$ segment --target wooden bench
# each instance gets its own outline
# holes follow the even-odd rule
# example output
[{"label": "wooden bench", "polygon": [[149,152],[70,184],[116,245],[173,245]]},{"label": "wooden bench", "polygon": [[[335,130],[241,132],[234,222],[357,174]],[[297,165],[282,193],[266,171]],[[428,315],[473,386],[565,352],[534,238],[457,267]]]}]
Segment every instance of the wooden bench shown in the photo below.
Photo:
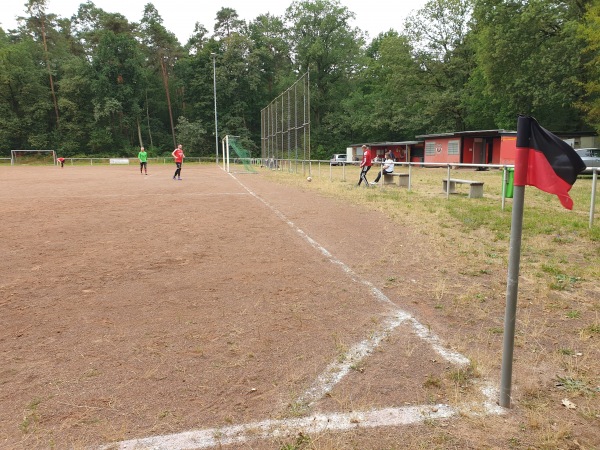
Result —
[{"label": "wooden bench", "polygon": [[443,179],[442,182],[443,191],[447,192],[449,186],[449,193],[456,193],[456,184],[468,184],[470,187],[469,198],[479,198],[483,197],[483,187],[484,183],[479,181],[459,179],[449,178],[451,179]]},{"label": "wooden bench", "polygon": [[385,174],[384,172],[383,177],[383,184],[386,185],[392,184],[396,184],[394,178],[398,178],[398,183],[396,183],[400,186],[408,187],[409,183],[409,174],[407,173],[399,173]]}]

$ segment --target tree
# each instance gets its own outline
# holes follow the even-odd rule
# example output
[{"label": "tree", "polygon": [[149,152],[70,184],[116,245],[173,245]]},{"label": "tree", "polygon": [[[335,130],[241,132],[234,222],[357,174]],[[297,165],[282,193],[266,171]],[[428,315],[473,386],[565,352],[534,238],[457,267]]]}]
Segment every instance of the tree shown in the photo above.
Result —
[{"label": "tree", "polygon": [[282,90],[286,88],[294,81],[295,77],[292,71],[291,51],[289,43],[286,40],[286,29],[281,18],[268,14],[264,15],[260,15],[253,21],[249,25],[249,37],[252,41],[254,45],[254,53],[258,59],[260,65],[259,70],[263,87],[262,91],[266,96],[261,103],[264,106],[271,99],[277,96]]},{"label": "tree", "polygon": [[413,16],[406,19],[405,26],[410,42],[414,50],[414,58],[419,68],[421,80],[421,88],[415,101],[422,107],[415,111],[417,120],[424,125],[425,130],[429,133],[456,130],[464,130],[466,126],[464,103],[465,87],[474,68],[473,51],[467,38],[472,8],[472,0],[430,0]]},{"label": "tree", "polygon": [[142,58],[138,45],[133,36],[122,33],[116,34],[111,31],[104,31],[96,49],[92,63],[92,86],[94,114],[98,127],[92,135],[92,147],[96,150],[111,148],[121,149],[134,145],[135,140],[134,136],[138,127],[141,110],[140,106],[145,88],[142,70]]},{"label": "tree", "polygon": [[[354,18],[354,14],[336,0],[294,1],[287,10],[285,17],[288,27],[288,40],[291,46],[292,56],[295,71],[298,75],[310,71],[311,89],[311,110],[312,114],[311,133],[315,149],[320,144],[325,147],[330,147],[336,144],[331,128],[335,120],[328,120],[326,116],[340,110],[341,101],[350,93],[348,80],[357,71],[356,60],[360,55],[364,39],[363,32],[350,26],[350,20]],[[322,128],[325,123],[329,123],[328,127]]]},{"label": "tree", "polygon": [[4,150],[28,148],[50,148],[52,144],[51,136],[48,132],[47,120],[48,112],[52,110],[52,103],[48,95],[47,76],[44,65],[39,63],[44,60],[40,48],[30,37],[26,37],[15,43],[9,43],[7,39],[0,39],[0,147]]},{"label": "tree", "polygon": [[216,18],[216,22],[214,26],[214,36],[223,38],[230,37],[233,32],[242,33],[246,25],[244,21],[239,19],[238,13],[234,9],[222,7],[217,13]]},{"label": "tree", "polygon": [[104,31],[111,31],[116,34],[124,33],[132,36],[136,28],[136,24],[131,24],[123,15],[116,13],[108,13],[94,5],[90,0],[80,5],[76,14],[69,21],[71,26],[70,30],[76,43],[72,49],[73,53],[78,56],[83,56],[89,60],[91,60],[98,45]]},{"label": "tree", "polygon": [[46,68],[48,73],[49,83],[51,93],[54,107],[56,126],[58,129],[60,123],[57,96],[54,85],[54,76],[49,53],[46,27],[47,23],[56,16],[47,17],[46,12],[46,0],[28,0],[27,5],[27,11],[30,16],[28,20],[28,23],[31,28],[38,32],[41,38],[44,52],[43,52]]},{"label": "tree", "polygon": [[474,14],[476,34],[475,47],[477,63],[486,86],[486,92],[492,99],[491,107],[495,110],[495,121],[497,126],[510,129],[515,127],[517,114],[522,113],[533,115],[547,128],[558,130],[569,130],[580,129],[584,125],[574,103],[582,96],[580,74],[584,73],[581,59],[583,44],[576,33],[576,25],[583,15],[582,2],[570,1],[538,0],[525,2],[516,0],[508,1],[495,0],[476,3]]},{"label": "tree", "polygon": [[97,124],[94,117],[94,112],[90,105],[90,99],[94,98],[91,81],[94,76],[90,64],[85,58],[77,57],[71,57],[62,64],[60,87],[59,107],[62,113],[60,149],[63,156],[71,156],[89,152],[90,137]]},{"label": "tree", "polygon": [[195,25],[192,37],[188,41],[184,48],[188,54],[197,54],[202,48],[206,44],[207,40],[208,30],[200,23],[196,22]]},{"label": "tree", "polygon": [[585,113],[587,120],[594,128],[600,134],[600,0],[593,0],[589,5],[585,13],[584,18],[578,30],[579,35],[585,40],[584,56],[585,77],[583,80],[583,84],[585,95],[577,104],[580,109]]},{"label": "tree", "polygon": [[369,87],[367,91],[372,102],[369,108],[368,120],[365,131],[372,130],[368,140],[377,139],[377,135],[382,139],[396,140],[413,139],[416,134],[422,133],[426,130],[422,121],[421,112],[425,106],[422,102],[421,94],[425,88],[424,78],[413,56],[413,48],[407,36],[398,34],[394,32],[388,32],[374,40],[367,52],[370,56],[370,61],[365,72],[365,77]]},{"label": "tree", "polygon": [[170,77],[173,72],[173,68],[178,58],[183,55],[183,49],[174,34],[166,29],[162,24],[163,20],[154,6],[150,2],[145,6],[143,17],[141,21],[142,40],[146,49],[148,60],[154,62],[157,66],[163,82],[169,117],[170,126],[172,135],[173,145],[177,146],[175,130],[173,106],[171,99]]}]

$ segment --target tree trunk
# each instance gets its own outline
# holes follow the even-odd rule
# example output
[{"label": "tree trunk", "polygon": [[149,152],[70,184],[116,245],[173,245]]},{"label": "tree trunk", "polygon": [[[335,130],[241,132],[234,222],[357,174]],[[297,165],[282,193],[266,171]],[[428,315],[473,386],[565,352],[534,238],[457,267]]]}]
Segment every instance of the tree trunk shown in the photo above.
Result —
[{"label": "tree trunk", "polygon": [[47,43],[45,29],[45,20],[43,16],[39,19],[41,19],[41,29],[44,51],[44,57],[49,76],[49,80],[50,84],[53,101],[56,119],[56,125],[59,129],[59,113],[56,95],[54,87],[53,78],[49,60]]},{"label": "tree trunk", "polygon": [[162,74],[166,95],[170,120],[174,149],[177,145],[176,138],[175,134],[173,116],[169,90],[168,76],[164,61],[162,57],[160,57],[160,61]]},{"label": "tree trunk", "polygon": [[139,117],[137,118],[136,119],[137,127],[139,146],[142,147],[143,147],[143,141],[142,137],[141,128]]},{"label": "tree trunk", "polygon": [[153,148],[153,142],[151,132],[150,122],[149,113],[148,98],[147,93],[147,89],[146,92],[146,115],[148,130],[150,142],[150,147]]}]

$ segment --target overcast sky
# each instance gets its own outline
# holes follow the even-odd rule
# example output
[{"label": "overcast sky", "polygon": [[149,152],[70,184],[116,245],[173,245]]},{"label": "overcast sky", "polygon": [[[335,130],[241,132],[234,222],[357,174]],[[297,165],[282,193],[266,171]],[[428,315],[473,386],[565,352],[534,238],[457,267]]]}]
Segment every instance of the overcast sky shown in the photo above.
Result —
[{"label": "overcast sky", "polygon": [[[96,0],[92,2],[107,12],[120,13],[132,22],[140,22],[145,4],[152,3],[156,8],[163,19],[163,25],[177,36],[181,44],[185,44],[193,32],[195,23],[199,22],[212,34],[217,11],[223,7],[234,8],[240,18],[249,22],[261,14],[269,13],[276,16],[282,16],[293,0],[224,0],[210,1],[176,0]],[[356,15],[355,26],[368,33],[370,38],[376,37],[379,33],[393,29],[401,31],[404,18],[411,13],[423,7],[427,0],[341,0],[341,4],[345,6]],[[0,9],[0,26],[6,30],[16,28],[16,17],[25,15],[25,0],[3,0]],[[52,13],[64,18],[69,18],[76,13],[83,0],[47,0],[47,12]]]}]

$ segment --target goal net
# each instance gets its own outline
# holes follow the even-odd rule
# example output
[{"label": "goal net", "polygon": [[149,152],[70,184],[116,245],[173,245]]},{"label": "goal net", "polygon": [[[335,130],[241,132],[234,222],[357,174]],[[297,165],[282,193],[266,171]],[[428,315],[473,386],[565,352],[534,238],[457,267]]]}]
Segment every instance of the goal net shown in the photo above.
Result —
[{"label": "goal net", "polygon": [[250,152],[243,147],[240,142],[238,136],[226,135],[222,140],[222,158],[225,170],[229,173],[257,173],[253,165],[257,162],[251,156]]},{"label": "goal net", "polygon": [[56,154],[55,150],[11,150],[11,165],[56,165]]}]

